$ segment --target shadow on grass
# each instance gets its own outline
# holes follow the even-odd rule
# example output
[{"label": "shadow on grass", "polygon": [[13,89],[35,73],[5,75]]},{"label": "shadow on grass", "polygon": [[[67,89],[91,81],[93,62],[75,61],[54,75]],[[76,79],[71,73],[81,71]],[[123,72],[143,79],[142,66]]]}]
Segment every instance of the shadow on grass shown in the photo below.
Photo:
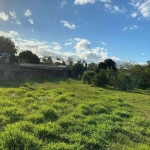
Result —
[{"label": "shadow on grass", "polygon": [[6,88],[10,87],[15,88],[19,88],[17,87],[23,86],[27,83],[31,84],[38,83],[44,83],[49,82],[54,83],[58,83],[62,81],[65,82],[70,82],[74,79],[68,78],[37,78],[35,79],[26,79],[22,80],[24,79],[20,80],[16,80],[2,81],[0,83],[0,87]]},{"label": "shadow on grass", "polygon": [[103,87],[104,89],[114,91],[126,92],[127,93],[137,94],[150,95],[150,89],[143,89],[137,88],[133,90],[125,90],[117,89],[113,87],[109,86],[105,86],[107,87]]}]

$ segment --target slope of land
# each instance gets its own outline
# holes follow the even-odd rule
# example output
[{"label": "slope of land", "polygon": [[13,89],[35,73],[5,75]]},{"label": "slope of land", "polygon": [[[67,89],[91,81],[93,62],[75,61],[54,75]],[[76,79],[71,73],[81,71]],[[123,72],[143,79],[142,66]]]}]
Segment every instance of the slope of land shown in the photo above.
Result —
[{"label": "slope of land", "polygon": [[119,91],[108,88],[99,88],[84,84],[80,81],[70,79],[58,80],[48,81],[48,80],[22,82],[9,82],[1,83],[0,90],[0,149],[5,150],[80,150],[129,150],[133,149],[140,150],[150,150],[150,91],[137,90],[133,93]]}]

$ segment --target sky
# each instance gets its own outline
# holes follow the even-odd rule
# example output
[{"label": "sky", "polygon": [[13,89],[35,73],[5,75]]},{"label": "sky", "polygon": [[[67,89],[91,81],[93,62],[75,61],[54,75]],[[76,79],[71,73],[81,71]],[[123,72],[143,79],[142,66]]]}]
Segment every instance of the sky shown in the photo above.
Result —
[{"label": "sky", "polygon": [[150,0],[32,0],[28,1],[24,0],[0,0],[0,36],[10,37],[14,42],[18,49],[18,54],[22,51],[30,50],[41,58],[44,56],[52,56],[53,59],[60,58],[67,60],[69,56],[75,61],[80,60],[84,60],[89,63],[97,63],[103,61],[108,58],[110,58],[117,62],[133,62],[143,64],[150,60],[149,49],[150,41]]}]

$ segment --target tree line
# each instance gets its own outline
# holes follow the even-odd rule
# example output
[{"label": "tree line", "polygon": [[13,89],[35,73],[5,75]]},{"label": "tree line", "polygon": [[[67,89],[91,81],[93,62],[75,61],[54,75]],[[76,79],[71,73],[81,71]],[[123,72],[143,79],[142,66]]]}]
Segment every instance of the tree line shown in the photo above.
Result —
[{"label": "tree line", "polygon": [[113,87],[116,89],[133,91],[137,88],[150,88],[150,61],[147,61],[147,64],[145,65],[126,63],[123,64],[118,66],[117,67],[116,62],[111,59],[107,59],[102,62],[97,63],[99,64],[93,63],[87,64],[87,62],[81,60],[76,62],[73,61],[73,58],[69,57],[66,61],[61,58],[57,57],[55,61],[52,60],[54,59],[50,56],[43,56],[42,60],[35,54],[28,50],[20,52],[19,55],[15,55],[17,54],[18,47],[16,47],[13,41],[9,38],[3,37],[5,36],[0,36],[0,53],[6,53],[10,54],[10,63],[17,62],[24,62],[38,64],[42,63],[45,64],[67,65],[69,69],[70,76],[82,79],[83,83],[90,84],[94,86],[102,86],[100,87],[109,86]]}]

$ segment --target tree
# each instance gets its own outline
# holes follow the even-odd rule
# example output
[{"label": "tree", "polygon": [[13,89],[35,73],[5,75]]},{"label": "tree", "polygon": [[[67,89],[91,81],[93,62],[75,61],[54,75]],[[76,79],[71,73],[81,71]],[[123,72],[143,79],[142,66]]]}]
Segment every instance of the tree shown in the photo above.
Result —
[{"label": "tree", "polygon": [[78,61],[77,63],[72,66],[71,71],[73,76],[76,77],[80,77],[78,78],[82,77],[82,75],[85,70],[85,69],[82,63],[80,62],[82,61]]},{"label": "tree", "polygon": [[111,68],[113,71],[117,71],[116,64],[112,59],[108,59],[104,60],[104,62],[99,62],[98,65],[98,69],[104,69]]},{"label": "tree", "polygon": [[99,62],[98,65],[98,69],[107,69],[107,65],[103,62]]},{"label": "tree", "polygon": [[5,36],[0,36],[0,54],[3,53],[7,53],[11,55],[15,55],[17,53],[17,49],[13,41],[9,38],[3,37]]},{"label": "tree", "polygon": [[67,61],[69,66],[72,66],[73,64],[73,58],[72,57],[68,57],[68,60]]},{"label": "tree", "polygon": [[35,64],[39,64],[40,63],[40,59],[37,55],[32,53],[33,52],[26,50],[28,51],[23,51],[19,53],[19,58],[21,62],[26,62]]},{"label": "tree", "polygon": [[44,56],[42,59],[43,63],[48,64],[53,64],[53,61],[51,56]]},{"label": "tree", "polygon": [[88,64],[87,70],[92,71],[96,71],[97,69],[97,64],[95,63],[92,63]]},{"label": "tree", "polygon": [[106,59],[105,61],[104,59],[104,64],[108,67],[106,68],[110,68],[114,70],[115,71],[117,71],[116,64],[112,59]]}]

